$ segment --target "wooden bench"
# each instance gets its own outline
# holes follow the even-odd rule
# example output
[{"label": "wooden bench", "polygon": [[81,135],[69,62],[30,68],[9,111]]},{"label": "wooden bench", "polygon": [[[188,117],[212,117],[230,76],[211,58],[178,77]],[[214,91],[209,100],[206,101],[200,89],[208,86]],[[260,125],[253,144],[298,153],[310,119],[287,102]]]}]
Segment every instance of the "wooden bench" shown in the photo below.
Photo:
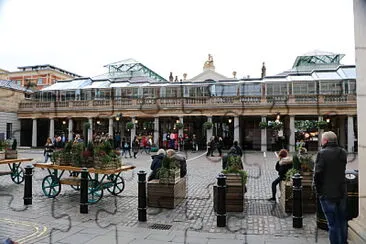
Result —
[{"label": "wooden bench", "polygon": [[[234,174],[227,174],[226,177],[227,177],[226,182],[227,187],[226,188],[226,211],[229,212],[243,212],[244,208],[244,201],[245,185],[242,184],[241,177]],[[217,187],[215,184],[213,187],[214,210],[217,211],[216,203],[217,201]]]},{"label": "wooden bench", "polygon": [[186,181],[186,177],[184,177],[179,179],[177,183],[173,184],[163,184],[159,183],[159,180],[152,180],[147,183],[147,205],[150,207],[166,208],[173,209],[181,202],[186,198],[186,188],[187,190]]}]

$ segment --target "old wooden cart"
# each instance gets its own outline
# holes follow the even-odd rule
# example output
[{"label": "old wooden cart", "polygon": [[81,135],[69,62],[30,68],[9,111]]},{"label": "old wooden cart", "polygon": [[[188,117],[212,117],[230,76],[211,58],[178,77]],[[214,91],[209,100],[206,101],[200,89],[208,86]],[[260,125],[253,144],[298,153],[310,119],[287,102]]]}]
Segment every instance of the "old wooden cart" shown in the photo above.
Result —
[{"label": "old wooden cart", "polygon": [[24,162],[29,162],[33,160],[32,158],[18,158],[16,159],[8,159],[0,160],[0,164],[8,164],[10,170],[8,171],[0,171],[0,175],[10,175],[11,178],[14,183],[19,184],[23,182],[24,180],[24,171],[22,167],[20,167],[21,163]]},{"label": "old wooden cart", "polygon": [[[114,195],[118,195],[124,190],[125,184],[123,177],[121,176],[121,172],[131,170],[136,167],[132,165],[124,165],[119,168],[106,170],[100,169],[88,168],[88,202],[91,204],[98,202],[103,196],[104,189],[107,189],[107,191]],[[47,169],[49,174],[43,179],[42,184],[42,190],[45,195],[50,198],[54,198],[60,193],[61,189],[61,185],[70,185],[74,190],[79,190],[81,180],[80,173],[83,169],[79,167],[67,166],[62,166],[50,164],[44,164],[38,163],[33,165],[38,168]],[[70,177],[63,177],[65,172],[66,171],[70,173]]]}]

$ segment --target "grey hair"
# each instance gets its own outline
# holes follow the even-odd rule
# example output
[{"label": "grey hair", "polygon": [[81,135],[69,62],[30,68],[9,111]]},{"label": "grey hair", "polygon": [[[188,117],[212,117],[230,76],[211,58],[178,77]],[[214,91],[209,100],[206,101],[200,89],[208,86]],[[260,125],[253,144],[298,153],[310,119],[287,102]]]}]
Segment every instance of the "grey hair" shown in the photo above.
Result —
[{"label": "grey hair", "polygon": [[174,154],[176,153],[174,149],[169,149],[165,152],[169,155],[170,153],[170,156],[176,155]]},{"label": "grey hair", "polygon": [[156,154],[156,155],[163,154],[165,156],[166,155],[166,151],[163,149],[159,149]]},{"label": "grey hair", "polygon": [[322,139],[323,138],[330,142],[337,142],[337,136],[334,132],[330,131],[326,131],[328,132],[324,132],[322,135]]}]

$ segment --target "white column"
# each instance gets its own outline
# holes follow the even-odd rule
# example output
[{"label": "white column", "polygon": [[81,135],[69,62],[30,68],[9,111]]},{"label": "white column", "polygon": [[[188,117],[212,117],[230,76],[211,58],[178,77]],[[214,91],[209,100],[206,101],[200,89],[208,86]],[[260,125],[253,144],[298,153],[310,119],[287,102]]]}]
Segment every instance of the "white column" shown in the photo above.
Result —
[{"label": "white column", "polygon": [[[262,152],[266,152],[267,150],[267,128],[263,128],[265,129],[261,129],[261,150]],[[261,119],[262,122],[266,122],[266,117],[264,116],[262,116]]]},{"label": "white column", "polygon": [[33,118],[32,123],[33,121],[32,126],[32,147],[37,147],[37,119],[35,118]]},{"label": "white column", "polygon": [[[208,141],[209,143],[210,138],[212,137],[213,131],[213,126],[211,129],[207,129],[206,134],[206,146]],[[211,122],[212,124],[212,116],[207,116],[207,122]]]},{"label": "white column", "polygon": [[[323,132],[324,134],[324,129],[318,129],[318,151],[320,150],[322,145],[321,144],[321,139]],[[318,119],[318,121],[323,121],[323,116],[319,116]]]},{"label": "white column", "polygon": [[73,139],[73,121],[70,117],[68,123],[68,141],[72,141]]},{"label": "white column", "polygon": [[153,141],[158,147],[159,145],[159,117],[155,117],[154,120],[154,136],[153,134],[154,138],[153,138],[154,140]]},{"label": "white column", "polygon": [[134,138],[136,135],[136,130],[135,117],[133,117],[132,116],[131,121],[134,125],[134,126],[131,130],[131,136],[130,141],[131,139],[130,143],[131,141],[131,146],[132,148],[132,143]]},{"label": "white column", "polygon": [[347,151],[350,153],[354,152],[354,121],[353,116],[348,116],[347,119]]},{"label": "white column", "polygon": [[93,139],[93,118],[89,118],[88,121],[90,125],[90,128],[88,130],[88,141],[91,141],[92,143]]},{"label": "white column", "polygon": [[[109,121],[108,134],[113,136],[113,118],[109,118]],[[118,132],[118,129],[117,130]]]},{"label": "white column", "polygon": [[295,152],[295,116],[290,116],[289,127],[290,131],[289,140],[289,152]]},{"label": "white column", "polygon": [[363,95],[366,94],[366,16],[366,0],[353,0],[354,14],[355,52],[356,59],[355,57],[356,62],[357,104],[358,146],[359,192],[359,217],[353,220],[348,222],[349,226],[349,235],[350,243],[366,243],[366,236],[365,232],[366,228],[366,158],[366,147],[365,149],[366,141],[366,105],[366,97]]},{"label": "white column", "polygon": [[[179,128],[178,135],[178,136],[181,135],[183,136],[183,133],[184,127],[180,129]],[[184,120],[182,115],[180,118],[179,116],[179,119],[180,123],[184,124]]]},{"label": "white column", "polygon": [[240,137],[239,122],[239,116],[234,116],[234,141],[237,141],[239,144],[239,146],[241,142],[240,141]]},{"label": "white column", "polygon": [[55,134],[54,127],[54,118],[50,118],[49,131],[49,137],[52,138],[53,138]]}]

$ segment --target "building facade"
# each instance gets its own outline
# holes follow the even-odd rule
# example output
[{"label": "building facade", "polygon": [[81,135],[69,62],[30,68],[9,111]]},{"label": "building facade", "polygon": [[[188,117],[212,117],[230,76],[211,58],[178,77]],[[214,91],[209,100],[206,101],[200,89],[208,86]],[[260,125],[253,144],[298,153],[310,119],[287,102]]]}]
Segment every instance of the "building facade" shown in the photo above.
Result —
[{"label": "building facade", "polygon": [[23,86],[29,88],[34,88],[39,90],[44,88],[55,83],[56,81],[76,78],[80,76],[71,72],[61,69],[51,65],[47,64],[48,65],[42,65],[26,66],[18,67],[18,71],[13,71],[11,72],[6,70],[0,69],[0,79],[6,80],[10,80],[18,85]]},{"label": "building facade", "polygon": [[[64,133],[71,139],[77,133],[82,133],[84,122],[90,122],[89,138],[98,133],[119,134],[132,140],[135,135],[150,135],[158,146],[169,146],[168,141],[181,137],[189,144],[194,136],[197,140],[200,148],[205,148],[208,140],[211,136],[222,137],[228,147],[235,139],[246,149],[263,151],[284,148],[294,151],[297,140],[305,139],[309,150],[318,150],[319,145],[318,135],[324,129],[313,126],[320,121],[326,121],[325,129],[334,130],[339,136],[340,144],[352,153],[357,148],[356,89],[355,65],[343,65],[339,63],[344,55],[324,52],[312,52],[297,58],[292,69],[273,76],[267,76],[263,65],[261,78],[249,78],[237,79],[235,73],[229,78],[216,72],[212,56],[204,63],[203,72],[190,79],[174,80],[172,76],[167,80],[137,61],[130,59],[106,65],[107,73],[98,77],[88,78],[82,77],[64,81],[60,81],[33,94],[32,99],[22,102],[19,107],[18,116],[22,123],[22,129],[32,140],[21,139],[21,145],[41,146],[47,136]],[[206,121],[213,126],[208,129],[203,126]],[[178,128],[178,122],[184,126]],[[264,126],[275,124],[279,126]]]}]

